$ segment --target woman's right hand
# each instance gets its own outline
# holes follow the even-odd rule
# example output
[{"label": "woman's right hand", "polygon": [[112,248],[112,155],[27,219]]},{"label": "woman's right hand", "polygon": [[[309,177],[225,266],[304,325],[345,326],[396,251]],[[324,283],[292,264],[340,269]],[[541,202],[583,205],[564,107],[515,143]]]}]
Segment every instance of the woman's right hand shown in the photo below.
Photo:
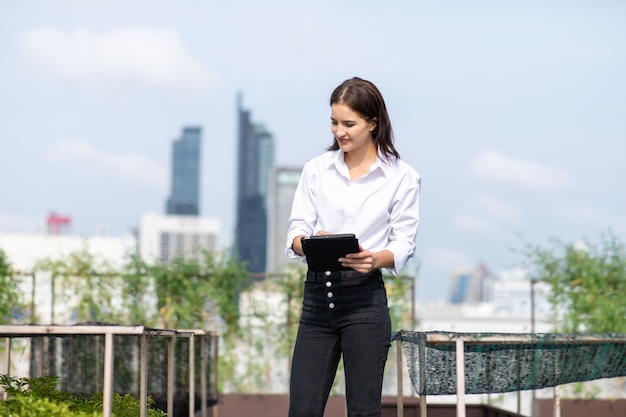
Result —
[{"label": "woman's right hand", "polygon": [[320,230],[315,233],[316,236],[325,235],[330,235],[331,233],[327,231],[323,230]]},{"label": "woman's right hand", "polygon": [[[301,235],[297,235],[292,242],[292,249],[298,254],[302,256],[304,256],[304,252],[302,246],[302,238],[306,238],[309,236]],[[315,233],[315,235],[329,235],[332,233],[322,230],[320,230]]]}]

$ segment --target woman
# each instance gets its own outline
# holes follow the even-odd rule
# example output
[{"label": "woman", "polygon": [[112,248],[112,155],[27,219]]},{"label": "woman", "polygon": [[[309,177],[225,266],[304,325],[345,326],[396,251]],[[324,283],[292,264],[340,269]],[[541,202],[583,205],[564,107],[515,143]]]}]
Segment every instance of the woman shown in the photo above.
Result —
[{"label": "woman", "polygon": [[414,241],[418,225],[418,199],[420,188],[420,175],[401,160],[393,143],[392,128],[383,98],[376,85],[356,77],[345,81],[334,90],[330,98],[333,141],[327,152],[305,163],[295,195],[289,223],[286,251],[291,258],[303,258],[302,237],[327,234],[354,233],[359,240],[360,252],[349,254],[338,261],[350,270],[317,272],[307,271],[302,314],[293,355],[291,375],[289,417],[322,417],[339,362],[343,355],[348,417],[380,416],[383,374],[391,337],[391,325],[381,268],[397,274],[415,252]]}]

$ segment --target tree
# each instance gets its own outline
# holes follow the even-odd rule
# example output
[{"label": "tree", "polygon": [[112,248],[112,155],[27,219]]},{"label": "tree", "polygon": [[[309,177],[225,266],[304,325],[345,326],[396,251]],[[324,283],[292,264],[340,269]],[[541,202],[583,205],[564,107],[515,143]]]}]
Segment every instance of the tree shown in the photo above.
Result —
[{"label": "tree", "polygon": [[598,243],[583,238],[580,242],[569,243],[553,238],[546,247],[527,245],[525,252],[525,261],[532,278],[549,284],[551,290],[548,297],[555,313],[555,331],[568,333],[581,332],[626,332],[626,253],[626,248],[611,231],[601,235]]},{"label": "tree", "polygon": [[21,301],[21,293],[18,288],[19,284],[19,280],[13,272],[11,265],[4,252],[0,248],[0,323],[11,323],[18,317],[24,314],[24,307]]},{"label": "tree", "polygon": [[[69,314],[74,322],[104,322],[115,323],[119,313],[115,304],[118,297],[117,290],[121,283],[119,277],[108,263],[91,252],[86,242],[82,248],[57,258],[45,258],[38,261],[34,268],[34,272],[41,274],[49,274],[50,280],[51,323],[56,323],[58,319],[62,321],[67,320],[63,315]],[[57,306],[66,307],[67,311],[58,311]]]}]

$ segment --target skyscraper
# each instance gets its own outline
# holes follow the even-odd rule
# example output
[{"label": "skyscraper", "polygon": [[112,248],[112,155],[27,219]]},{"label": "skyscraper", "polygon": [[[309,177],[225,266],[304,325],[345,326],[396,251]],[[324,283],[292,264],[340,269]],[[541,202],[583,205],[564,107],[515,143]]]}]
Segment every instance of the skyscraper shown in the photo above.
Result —
[{"label": "skyscraper", "polygon": [[166,205],[166,214],[173,215],[190,215],[197,216],[199,213],[199,191],[200,163],[201,127],[185,127],[181,138],[173,142],[172,151],[172,164],[171,193]]},{"label": "skyscraper", "polygon": [[252,123],[250,111],[242,108],[241,95],[237,96],[238,124],[237,199],[237,208],[235,240],[236,251],[241,260],[247,262],[248,270],[254,273],[266,273],[267,239],[267,204],[269,189],[269,179],[274,162],[274,150],[273,135],[263,125]]},{"label": "skyscraper", "polygon": [[204,250],[217,254],[221,225],[220,221],[215,218],[209,218],[197,216],[179,215],[161,215],[154,213],[144,213],[141,217],[138,230],[139,244],[139,251],[143,260],[149,263],[153,263],[157,260],[163,263],[167,263],[177,256],[188,258],[202,259]]},{"label": "skyscraper", "polygon": [[268,206],[269,210],[268,221],[268,235],[267,272],[279,272],[282,266],[291,262],[284,251],[288,229],[288,222],[291,212],[295,192],[302,172],[302,168],[293,168],[281,167],[274,169],[271,182]]}]

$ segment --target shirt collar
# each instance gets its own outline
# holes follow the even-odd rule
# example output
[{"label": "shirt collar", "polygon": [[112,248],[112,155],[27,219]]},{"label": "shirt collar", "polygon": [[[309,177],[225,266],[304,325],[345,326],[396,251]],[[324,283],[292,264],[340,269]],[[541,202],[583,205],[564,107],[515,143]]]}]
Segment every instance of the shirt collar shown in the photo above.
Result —
[{"label": "shirt collar", "polygon": [[[379,168],[383,175],[388,176],[391,174],[395,162],[395,158],[391,157],[387,157],[379,153],[378,157],[372,166],[369,172],[373,172]],[[339,149],[332,151],[331,156],[328,162],[328,168],[335,166],[338,171],[349,177],[348,170],[347,166],[343,158],[343,151]]]}]

